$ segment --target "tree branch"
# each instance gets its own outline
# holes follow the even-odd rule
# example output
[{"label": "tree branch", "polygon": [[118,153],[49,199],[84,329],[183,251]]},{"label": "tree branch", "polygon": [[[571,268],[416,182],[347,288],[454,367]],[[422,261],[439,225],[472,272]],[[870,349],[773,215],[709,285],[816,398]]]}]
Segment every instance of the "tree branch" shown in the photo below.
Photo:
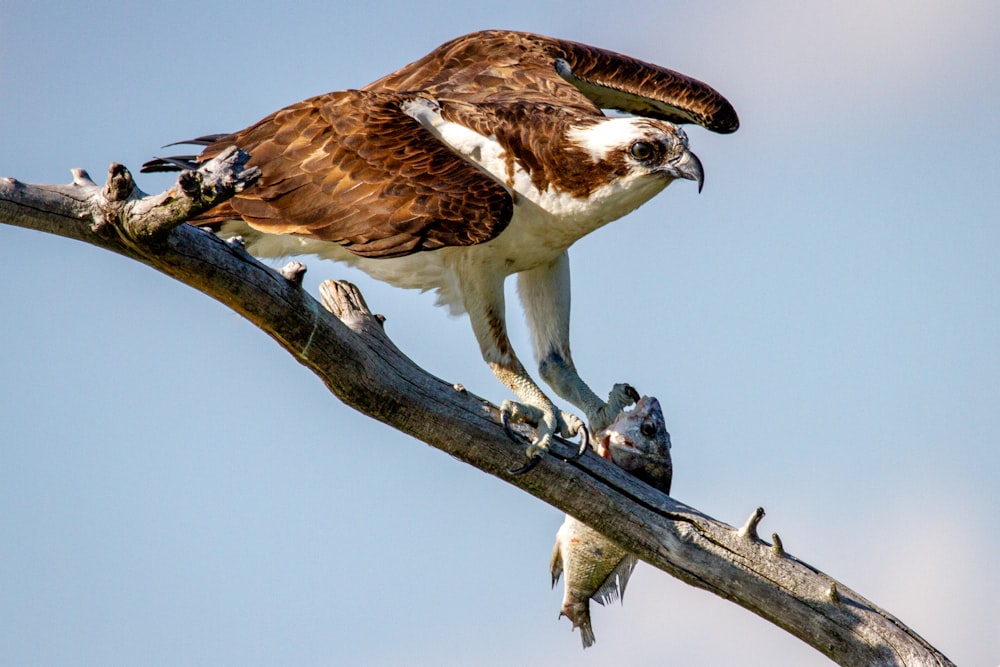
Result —
[{"label": "tree branch", "polygon": [[[650,564],[686,582],[734,602],[790,632],[843,666],[913,666],[954,664],[904,624],[841,583],[787,553],[776,533],[768,545],[756,533],[764,512],[758,508],[738,531],[649,487],[603,459],[589,454],[571,463],[547,456],[529,475],[511,476],[507,471],[523,463],[523,447],[509,440],[500,425],[496,406],[421,369],[393,344],[355,286],[329,280],[320,287],[324,308],[301,288],[302,265],[293,262],[279,273],[250,257],[239,243],[230,243],[182,222],[252,184],[260,173],[245,167],[248,155],[232,148],[194,172],[183,172],[174,186],[157,197],[138,191],[127,168],[112,164],[106,186],[100,187],[83,170],[73,170],[74,181],[67,185],[32,185],[0,178],[0,222],[74,238],[138,260],[217,299],[258,326],[319,377],[336,396],[350,406],[521,489],[587,523]],[[576,447],[559,440],[552,449],[568,457]]]}]

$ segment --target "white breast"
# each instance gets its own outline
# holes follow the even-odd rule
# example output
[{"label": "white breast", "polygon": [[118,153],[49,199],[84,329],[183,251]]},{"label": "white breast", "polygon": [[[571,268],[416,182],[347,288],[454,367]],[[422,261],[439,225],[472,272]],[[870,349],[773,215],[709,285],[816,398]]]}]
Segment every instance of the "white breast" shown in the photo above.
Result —
[{"label": "white breast", "polygon": [[[225,224],[222,233],[226,236],[243,236],[251,253],[260,257],[279,257],[310,254],[355,266],[374,278],[402,288],[436,291],[438,305],[447,305],[452,314],[463,313],[462,290],[458,275],[472,268],[483,280],[498,279],[552,261],[584,235],[629,212],[653,196],[669,183],[669,179],[637,175],[627,176],[600,188],[588,198],[578,198],[550,187],[540,191],[516,159],[510,171],[506,152],[495,137],[482,135],[462,125],[444,119],[437,104],[423,97],[404,102],[403,109],[454,151],[489,174],[512,193],[515,205],[511,223],[497,238],[479,245],[439,249],[396,258],[365,258],[354,255],[335,243],[299,237],[263,234],[238,221]],[[593,159],[600,159],[605,149],[598,149],[620,134],[618,123],[591,141]]]}]

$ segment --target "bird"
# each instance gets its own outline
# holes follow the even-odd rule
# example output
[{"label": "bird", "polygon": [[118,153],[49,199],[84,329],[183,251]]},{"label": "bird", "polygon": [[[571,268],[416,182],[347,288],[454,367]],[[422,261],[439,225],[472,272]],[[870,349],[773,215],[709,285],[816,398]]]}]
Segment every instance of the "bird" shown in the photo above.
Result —
[{"label": "bird", "polygon": [[[527,32],[487,30],[456,37],[417,60],[365,86],[323,94],[290,105],[237,132],[205,135],[179,144],[199,145],[201,153],[150,160],[143,172],[190,170],[235,144],[262,173],[256,184],[190,222],[228,237],[241,236],[249,253],[259,257],[317,256],[351,264],[375,278],[402,288],[436,292],[437,302],[456,314],[467,313],[484,361],[517,398],[501,403],[502,423],[525,422],[536,429],[525,449],[527,463],[511,473],[526,473],[548,452],[553,436],[581,437],[580,455],[587,449],[590,431],[599,431],[639,397],[629,384],[615,384],[605,402],[580,377],[570,351],[570,246],[587,234],[632,211],[677,179],[695,180],[700,193],[705,173],[681,125],[693,123],[720,134],[737,131],[739,118],[728,100],[708,85],[683,74],[609,50]],[[581,410],[585,419],[557,407],[522,364],[507,334],[504,283],[515,275],[540,375],[556,395]]]}]

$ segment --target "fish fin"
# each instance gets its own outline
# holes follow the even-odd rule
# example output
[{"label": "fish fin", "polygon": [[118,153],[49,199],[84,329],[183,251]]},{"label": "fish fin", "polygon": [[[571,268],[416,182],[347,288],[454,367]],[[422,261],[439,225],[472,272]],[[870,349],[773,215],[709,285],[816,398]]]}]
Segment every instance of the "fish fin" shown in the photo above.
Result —
[{"label": "fish fin", "polygon": [[631,554],[626,554],[614,569],[602,583],[591,598],[603,606],[606,602],[622,601],[628,581],[637,562],[637,557]]},{"label": "fish fin", "polygon": [[560,618],[565,616],[572,622],[573,630],[579,629],[584,650],[594,644],[595,638],[592,627],[590,613],[589,600],[585,598],[581,601],[564,604],[560,614]]},{"label": "fish fin", "polygon": [[563,572],[563,565],[560,544],[558,539],[554,547],[550,561],[550,571],[552,578],[552,588],[554,588]]}]

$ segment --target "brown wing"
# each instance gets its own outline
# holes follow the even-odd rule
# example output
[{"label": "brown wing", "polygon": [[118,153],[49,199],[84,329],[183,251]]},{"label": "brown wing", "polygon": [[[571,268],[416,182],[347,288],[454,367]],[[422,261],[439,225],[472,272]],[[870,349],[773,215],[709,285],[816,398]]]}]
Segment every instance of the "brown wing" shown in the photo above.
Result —
[{"label": "brown wing", "polygon": [[723,96],[706,84],[671,70],[610,51],[573,42],[533,34],[507,31],[484,31],[463,36],[442,45],[426,56],[366,86],[369,91],[427,91],[431,96],[475,102],[502,102],[516,99],[528,102],[555,103],[595,115],[603,108],[612,108],[638,115],[663,119],[674,123],[696,123],[718,133],[734,132],[740,122],[732,106]]},{"label": "brown wing", "polygon": [[299,235],[338,243],[353,253],[368,257],[394,257],[447,246],[478,244],[497,236],[511,220],[513,202],[503,186],[452,152],[400,109],[401,96],[361,91],[342,91],[315,97],[281,110],[240,132],[216,138],[197,159],[201,162],[234,144],[252,155],[249,164],[261,168],[262,176],[254,186],[203,216],[197,223],[241,216],[252,227],[267,233]]}]

